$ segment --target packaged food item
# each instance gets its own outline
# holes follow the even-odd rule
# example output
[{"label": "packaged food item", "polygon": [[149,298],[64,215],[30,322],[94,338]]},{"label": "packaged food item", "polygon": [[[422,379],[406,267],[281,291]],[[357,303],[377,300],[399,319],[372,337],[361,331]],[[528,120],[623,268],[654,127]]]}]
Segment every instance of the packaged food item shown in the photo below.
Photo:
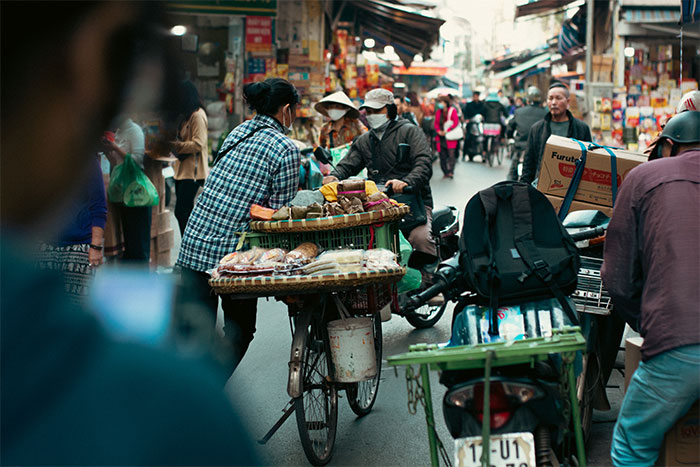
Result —
[{"label": "packaged food item", "polygon": [[353,179],[340,181],[338,185],[337,190],[338,197],[344,196],[349,199],[359,199],[362,203],[367,199],[367,195],[365,187],[365,180]]},{"label": "packaged food item", "polygon": [[374,249],[370,250],[365,250],[364,257],[365,267],[369,269],[377,269],[396,268],[399,266],[396,260],[396,256],[392,251],[385,249]]},{"label": "packaged food item", "polygon": [[258,258],[257,263],[283,263],[287,253],[286,251],[280,248],[275,248],[266,251]]},{"label": "packaged food item", "polygon": [[333,202],[331,203],[327,203],[323,205],[323,217],[329,217],[346,214],[338,202]]},{"label": "packaged food item", "polygon": [[368,197],[366,201],[363,206],[366,212],[388,209],[394,206],[393,205],[391,200],[385,193],[378,192]]},{"label": "packaged food item", "polygon": [[350,199],[344,196],[339,196],[338,201],[342,208],[346,214],[355,214],[364,212],[362,201],[358,198]]},{"label": "packaged food item", "polygon": [[350,263],[364,264],[364,250],[356,249],[340,249],[336,250],[330,250],[323,253],[319,258],[319,260],[330,260],[340,264],[352,264]]},{"label": "packaged food item", "polygon": [[292,206],[291,209],[291,218],[294,219],[305,219],[307,215],[308,211],[308,207],[306,206]]},{"label": "packaged food item", "polygon": [[272,220],[272,217],[275,212],[275,210],[268,208],[255,204],[253,204],[250,209],[250,214],[251,218],[255,220],[268,221]]},{"label": "packaged food item", "polygon": [[321,205],[317,203],[312,203],[314,204],[309,205],[306,217],[307,219],[314,218],[322,217],[323,215],[323,209]]},{"label": "packaged food item", "polygon": [[291,217],[291,213],[289,207],[285,206],[275,212],[272,216],[272,220],[280,221],[285,220],[289,220]]},{"label": "packaged food item", "polygon": [[298,206],[302,207],[309,206],[313,204],[323,204],[325,200],[324,195],[318,190],[302,190],[297,192],[297,193],[289,205],[293,207]]},{"label": "packaged food item", "polygon": [[318,254],[318,246],[313,243],[307,242],[303,243],[293,250],[288,253],[285,257],[285,262],[289,264],[307,264],[313,261],[313,260]]},{"label": "packaged food item", "polygon": [[321,259],[312,262],[309,264],[301,268],[302,270],[302,274],[311,275],[332,274],[341,272],[338,263],[332,260],[328,259]]}]

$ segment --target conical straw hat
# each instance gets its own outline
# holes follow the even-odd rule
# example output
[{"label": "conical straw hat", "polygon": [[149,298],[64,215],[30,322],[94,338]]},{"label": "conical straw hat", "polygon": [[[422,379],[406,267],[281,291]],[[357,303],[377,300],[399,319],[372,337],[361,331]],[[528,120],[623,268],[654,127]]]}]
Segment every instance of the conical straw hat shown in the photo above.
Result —
[{"label": "conical straw hat", "polygon": [[359,118],[359,111],[346,94],[342,91],[338,91],[325,97],[314,106],[315,110],[327,117],[328,117],[326,104],[331,103],[337,103],[348,107],[349,109],[346,115],[352,118]]}]

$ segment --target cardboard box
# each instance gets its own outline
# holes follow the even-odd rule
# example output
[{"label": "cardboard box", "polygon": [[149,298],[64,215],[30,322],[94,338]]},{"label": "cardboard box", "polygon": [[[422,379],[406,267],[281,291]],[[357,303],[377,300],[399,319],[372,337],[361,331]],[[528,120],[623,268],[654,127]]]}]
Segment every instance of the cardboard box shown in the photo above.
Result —
[{"label": "cardboard box", "polygon": [[152,212],[151,231],[151,238],[155,238],[159,234],[171,229],[171,211],[165,210],[162,212],[156,212],[156,208],[154,207]]},{"label": "cardboard box", "polygon": [[643,341],[643,337],[630,337],[625,340],[625,378],[623,392],[626,392],[633,374],[638,367],[641,360],[641,349]]},{"label": "cardboard box", "polygon": [[[541,163],[537,189],[545,194],[564,198],[575,170],[575,162],[581,157],[581,149],[578,143],[568,138],[551,135],[547,141]],[[603,149],[599,148],[592,150],[588,150],[585,169],[574,199],[583,202],[612,207],[612,181],[610,155]],[[618,190],[628,173],[636,166],[647,161],[647,157],[640,154],[615,148]],[[583,143],[588,147],[589,143]]]},{"label": "cardboard box", "polygon": [[164,232],[158,234],[155,241],[156,251],[159,254],[170,250],[174,245],[174,231],[175,230],[171,229]]},{"label": "cardboard box", "polygon": [[[569,209],[569,212],[584,210],[598,210],[602,212],[609,217],[612,217],[613,208],[606,206],[597,205],[573,200]],[[545,195],[550,202],[553,206],[557,214],[563,202],[564,198],[559,197],[550,195]]]},{"label": "cardboard box", "polygon": [[671,429],[666,433],[656,465],[659,466],[684,466],[691,465],[695,466],[700,465],[700,404],[697,400],[687,413],[677,421]]}]

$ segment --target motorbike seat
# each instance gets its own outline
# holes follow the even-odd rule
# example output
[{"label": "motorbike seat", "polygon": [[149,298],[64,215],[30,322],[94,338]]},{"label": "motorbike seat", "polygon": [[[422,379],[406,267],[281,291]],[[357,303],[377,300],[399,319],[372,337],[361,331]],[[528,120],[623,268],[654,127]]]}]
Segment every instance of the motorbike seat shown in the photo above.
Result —
[{"label": "motorbike seat", "polygon": [[440,205],[436,205],[433,210],[432,215],[432,232],[434,237],[438,236],[441,231],[452,224],[456,218],[454,213],[453,208],[446,206]]}]

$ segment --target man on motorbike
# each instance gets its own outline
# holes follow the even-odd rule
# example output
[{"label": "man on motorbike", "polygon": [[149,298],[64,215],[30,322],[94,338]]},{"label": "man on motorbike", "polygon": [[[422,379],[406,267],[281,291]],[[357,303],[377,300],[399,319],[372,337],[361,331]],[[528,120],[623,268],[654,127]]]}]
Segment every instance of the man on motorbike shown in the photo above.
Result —
[{"label": "man on motorbike", "polygon": [[[429,144],[420,128],[397,115],[397,108],[391,91],[379,88],[369,91],[361,108],[366,109],[368,120],[371,130],[358,137],[353,143],[348,153],[338,164],[330,176],[324,178],[324,183],[342,180],[357,174],[364,168],[368,168],[368,177],[377,183],[382,183],[396,193],[402,193],[404,188],[410,185],[421,198],[425,206],[427,223],[416,227],[411,231],[407,238],[414,250],[424,254],[425,261],[424,277],[429,274],[430,266],[437,261],[436,247],[431,232],[433,200],[429,182],[432,175],[432,168]],[[403,143],[410,145],[410,157],[408,161],[398,161],[398,147]]]},{"label": "man on motorbike", "polygon": [[547,112],[541,105],[541,94],[539,89],[535,86],[530,86],[527,91],[527,105],[516,109],[513,116],[508,125],[508,137],[515,137],[515,154],[512,155],[512,161],[507,180],[518,180],[518,168],[521,158],[522,153],[527,149],[527,142],[530,129],[535,123],[543,119]]},{"label": "man on motorbike", "polygon": [[549,111],[542,120],[532,125],[529,132],[526,151],[524,157],[522,174],[520,178],[520,182],[531,183],[538,177],[541,160],[547,140],[551,134],[577,139],[581,141],[592,141],[590,130],[587,124],[573,117],[569,110],[570,98],[569,89],[562,83],[556,82],[549,86],[547,101]]},{"label": "man on motorbike", "polygon": [[474,124],[471,120],[477,115],[484,115],[485,112],[484,107],[484,101],[480,101],[480,92],[475,90],[472,94],[472,100],[462,106],[462,113],[464,118],[467,123],[465,141],[463,145],[463,158],[466,159],[467,155],[468,147],[472,147],[473,143],[472,139],[474,138],[470,130],[470,126]]},{"label": "man on motorbike", "polygon": [[613,301],[615,313],[619,313],[633,329],[638,330],[644,339],[642,347],[642,361],[631,379],[615,427],[611,449],[611,458],[615,466],[646,466],[654,464],[665,434],[700,396],[700,321],[698,313],[700,300],[700,254],[697,246],[700,230],[697,214],[700,210],[700,112],[690,111],[673,116],[661,134],[663,157],[640,165],[627,175],[619,193],[606,237],[602,279]]}]

